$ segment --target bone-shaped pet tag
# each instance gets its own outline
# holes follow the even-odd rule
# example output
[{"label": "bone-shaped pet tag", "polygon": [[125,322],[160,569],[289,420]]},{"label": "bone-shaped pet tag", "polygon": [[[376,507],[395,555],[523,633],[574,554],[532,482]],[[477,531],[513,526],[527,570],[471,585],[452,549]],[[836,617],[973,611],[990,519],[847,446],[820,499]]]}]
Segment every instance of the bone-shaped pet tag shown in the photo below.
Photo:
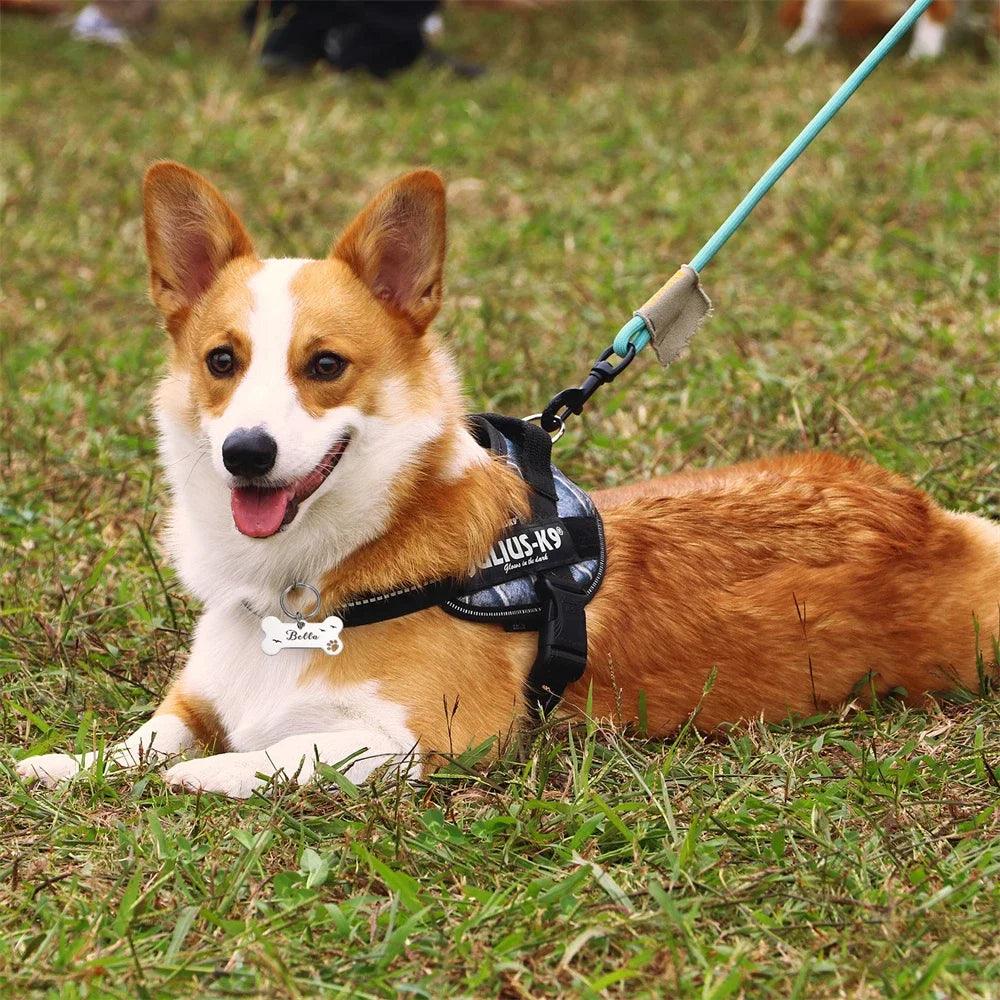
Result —
[{"label": "bone-shaped pet tag", "polygon": [[279,620],[276,616],[267,616],[260,621],[264,636],[261,643],[262,650],[269,655],[273,655],[285,648],[306,649],[320,649],[329,655],[338,655],[343,649],[343,641],[340,634],[344,626],[342,620],[336,616],[330,616],[320,623],[301,620],[288,622]]}]

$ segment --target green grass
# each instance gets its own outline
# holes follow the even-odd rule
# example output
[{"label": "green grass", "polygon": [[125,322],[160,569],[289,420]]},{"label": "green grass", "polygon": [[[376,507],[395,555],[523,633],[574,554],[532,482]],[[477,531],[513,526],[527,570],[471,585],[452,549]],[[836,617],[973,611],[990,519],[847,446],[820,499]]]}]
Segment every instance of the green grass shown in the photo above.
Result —
[{"label": "green grass", "polygon": [[[165,346],[145,298],[138,179],[149,160],[171,156],[205,171],[235,200],[265,253],[320,255],[374,185],[419,163],[443,170],[452,188],[449,298],[439,322],[464,366],[471,406],[527,414],[581,375],[634,306],[694,251],[862,54],[858,47],[786,59],[767,4],[575,5],[532,16],[450,11],[447,46],[492,68],[474,84],[421,68],[387,85],[326,75],[274,82],[259,76],[235,26],[236,8],[171,3],[153,36],[125,54],[77,45],[56,25],[6,18],[2,29],[3,223],[0,715],[0,996],[365,996],[1000,997],[1000,706],[995,698],[918,713],[884,705],[790,725],[649,743],[612,732],[551,733],[485,773],[439,777],[415,791],[384,780],[358,790],[326,785],[241,803],[168,794],[153,772],[121,784],[94,775],[56,792],[29,792],[13,776],[11,762],[26,751],[91,747],[137,726],[183,659],[196,609],[163,563],[154,542],[163,496],[148,405]],[[984,54],[960,45],[934,66],[889,59],[705,274],[718,311],[687,357],[665,372],[643,356],[558,446],[562,466],[591,486],[810,446],[867,456],[914,479],[946,506],[1000,516],[997,75]]]}]

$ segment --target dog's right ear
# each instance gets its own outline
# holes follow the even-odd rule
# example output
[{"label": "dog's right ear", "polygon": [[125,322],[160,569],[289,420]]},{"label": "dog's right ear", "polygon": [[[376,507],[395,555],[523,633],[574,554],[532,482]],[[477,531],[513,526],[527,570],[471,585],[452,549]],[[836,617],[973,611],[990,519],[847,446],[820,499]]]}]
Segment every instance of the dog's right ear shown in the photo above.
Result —
[{"label": "dog's right ear", "polygon": [[208,289],[223,266],[234,258],[254,254],[252,243],[239,219],[216,188],[196,172],[178,163],[166,161],[153,164],[146,172],[143,183],[144,221],[152,300],[164,318],[169,331],[175,336],[193,304]]}]

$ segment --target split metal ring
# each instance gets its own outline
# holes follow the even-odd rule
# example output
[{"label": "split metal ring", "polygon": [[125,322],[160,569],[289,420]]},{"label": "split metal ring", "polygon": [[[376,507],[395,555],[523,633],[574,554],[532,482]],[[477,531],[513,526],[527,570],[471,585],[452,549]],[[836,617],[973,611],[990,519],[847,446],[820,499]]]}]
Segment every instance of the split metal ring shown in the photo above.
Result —
[{"label": "split metal ring", "polygon": [[[308,583],[297,581],[286,587],[279,598],[279,605],[284,614],[300,622],[304,621],[306,617],[310,616],[321,606],[321,596],[317,588]],[[314,602],[307,610],[294,611],[288,608],[285,602],[286,597],[292,592],[299,589],[306,590],[312,594]]]},{"label": "split metal ring", "polygon": [[[558,422],[558,426],[554,434],[551,434],[551,439],[553,443],[559,441],[566,431],[566,427],[564,419],[558,414],[552,414],[553,418]],[[536,413],[523,418],[526,422],[530,422],[540,420],[544,414]]]}]

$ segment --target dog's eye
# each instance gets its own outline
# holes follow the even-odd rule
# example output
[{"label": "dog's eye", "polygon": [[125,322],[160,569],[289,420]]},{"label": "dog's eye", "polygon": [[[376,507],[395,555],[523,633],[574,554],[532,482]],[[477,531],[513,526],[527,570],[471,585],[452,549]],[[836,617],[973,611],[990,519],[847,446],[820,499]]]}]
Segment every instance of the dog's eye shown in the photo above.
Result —
[{"label": "dog's eye", "polygon": [[235,366],[235,361],[233,353],[230,348],[217,348],[209,352],[206,358],[206,363],[209,370],[212,374],[218,377],[226,377],[233,373]]},{"label": "dog's eye", "polygon": [[323,352],[315,355],[311,360],[308,367],[309,375],[317,380],[331,381],[339,377],[347,367],[347,361],[342,357],[331,352]]}]

